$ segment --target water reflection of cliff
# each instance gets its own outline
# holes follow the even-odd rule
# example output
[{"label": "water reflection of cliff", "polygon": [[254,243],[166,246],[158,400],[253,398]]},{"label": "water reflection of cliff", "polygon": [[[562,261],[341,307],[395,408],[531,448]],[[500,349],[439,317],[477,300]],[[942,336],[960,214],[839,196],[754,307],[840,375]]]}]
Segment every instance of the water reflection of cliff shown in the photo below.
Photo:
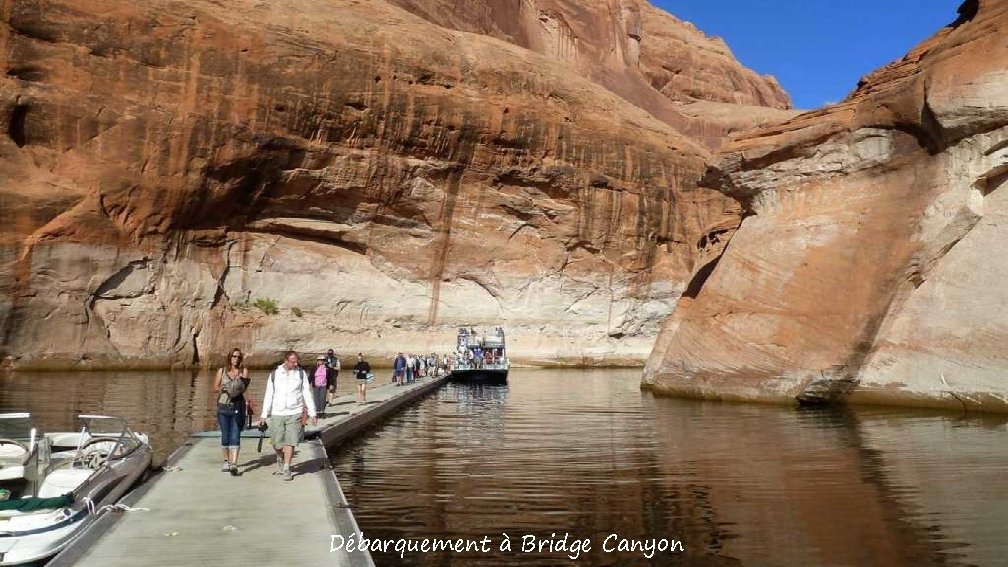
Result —
[{"label": "water reflection of cliff", "polygon": [[76,427],[76,415],[84,413],[108,414],[125,418],[133,429],[150,434],[156,461],[161,461],[192,432],[216,427],[210,392],[211,379],[208,375],[185,372],[61,372],[57,373],[9,373],[0,375],[0,407],[4,411],[29,411],[45,430],[65,430]]},{"label": "water reflection of cliff", "polygon": [[[711,533],[703,540],[711,552],[744,559],[746,564],[805,565],[966,565],[978,560],[969,539],[978,539],[979,549],[990,549],[992,540],[960,525],[963,515],[998,514],[987,498],[1007,495],[1003,482],[987,484],[988,495],[975,495],[971,504],[947,490],[948,484],[940,482],[929,485],[918,473],[927,468],[957,486],[977,491],[945,444],[950,419],[933,415],[918,419],[904,413],[881,420],[855,411],[790,411],[773,408],[651,400],[654,410],[661,466],[687,480],[688,494],[703,494]],[[990,443],[981,451],[990,469],[1002,469],[1006,459],[993,456]],[[920,442],[911,447],[906,441],[915,438]],[[1001,464],[992,467],[992,457]]]},{"label": "water reflection of cliff", "polygon": [[[517,553],[522,535],[591,538],[594,550],[578,558],[577,565],[941,565],[996,564],[1003,538],[994,531],[1007,519],[995,503],[1006,499],[1005,482],[993,478],[1008,465],[1002,446],[1003,426],[983,428],[945,416],[854,412],[807,412],[770,407],[653,399],[616,371],[515,373],[506,390],[447,389],[404,413],[334,458],[362,528],[369,537],[400,538],[490,537],[499,544],[503,531],[511,535],[514,553],[447,553],[420,555],[376,554],[381,565],[553,565],[569,562],[563,554]],[[666,538],[683,541],[685,554],[659,554],[649,561],[639,553],[600,553],[602,541],[612,532],[631,539]]]}]

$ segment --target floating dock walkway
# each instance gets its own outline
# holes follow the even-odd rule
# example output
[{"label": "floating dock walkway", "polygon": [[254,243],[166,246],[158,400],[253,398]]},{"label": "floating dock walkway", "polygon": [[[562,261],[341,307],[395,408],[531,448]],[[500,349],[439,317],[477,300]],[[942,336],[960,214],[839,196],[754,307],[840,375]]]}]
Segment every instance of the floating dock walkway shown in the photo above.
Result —
[{"label": "floating dock walkway", "polygon": [[121,503],[130,510],[107,512],[81,536],[50,562],[49,567],[186,566],[211,565],[218,567],[285,564],[302,566],[327,565],[370,567],[374,564],[368,552],[330,552],[331,536],[338,534],[347,537],[359,530],[326,454],[325,447],[337,445],[411,402],[431,392],[445,382],[448,377],[422,380],[402,387],[386,385],[368,389],[368,404],[357,404],[354,395],[343,396],[330,404],[317,427],[308,426],[308,440],[299,444],[292,468],[294,480],[286,483],[276,474],[275,454],[267,436],[261,453],[256,453],[259,431],[244,431],[239,467],[241,478],[232,478],[222,470],[219,433],[196,434],[169,458],[162,473],[129,494]]}]

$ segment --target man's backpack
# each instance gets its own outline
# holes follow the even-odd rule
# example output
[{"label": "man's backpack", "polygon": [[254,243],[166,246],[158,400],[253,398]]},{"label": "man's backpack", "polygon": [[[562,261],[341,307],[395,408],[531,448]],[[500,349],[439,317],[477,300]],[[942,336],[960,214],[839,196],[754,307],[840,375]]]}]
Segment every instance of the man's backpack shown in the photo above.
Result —
[{"label": "man's backpack", "polygon": [[[303,404],[300,419],[301,426],[307,426],[309,415],[307,407],[307,403],[314,403],[309,399],[302,399]],[[302,367],[298,365],[299,374],[300,372],[301,388],[308,382],[310,385],[308,372]],[[276,367],[269,374],[268,379],[273,389],[273,395],[276,395],[275,377],[276,373]]]}]

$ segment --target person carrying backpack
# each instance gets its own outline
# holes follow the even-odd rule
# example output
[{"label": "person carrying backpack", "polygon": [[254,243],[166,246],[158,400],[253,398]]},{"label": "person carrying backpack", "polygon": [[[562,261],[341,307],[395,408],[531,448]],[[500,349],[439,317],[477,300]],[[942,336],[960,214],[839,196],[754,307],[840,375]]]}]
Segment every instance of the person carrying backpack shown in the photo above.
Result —
[{"label": "person carrying backpack", "polygon": [[273,446],[277,456],[278,474],[282,475],[285,481],[294,480],[290,468],[295,447],[302,437],[305,425],[301,420],[303,407],[313,420],[313,424],[317,424],[317,414],[307,373],[298,365],[299,357],[295,351],[288,351],[282,363],[270,373],[266,386],[259,425],[266,423],[268,417]]},{"label": "person carrying backpack", "polygon": [[217,406],[217,416],[221,434],[221,443],[223,458],[222,472],[229,472],[233,477],[238,475],[237,461],[240,449],[240,436],[246,420],[246,402],[244,393],[250,382],[248,369],[243,366],[244,355],[240,349],[234,348],[228,356],[226,367],[219,368],[214,383],[214,391],[218,393]]}]

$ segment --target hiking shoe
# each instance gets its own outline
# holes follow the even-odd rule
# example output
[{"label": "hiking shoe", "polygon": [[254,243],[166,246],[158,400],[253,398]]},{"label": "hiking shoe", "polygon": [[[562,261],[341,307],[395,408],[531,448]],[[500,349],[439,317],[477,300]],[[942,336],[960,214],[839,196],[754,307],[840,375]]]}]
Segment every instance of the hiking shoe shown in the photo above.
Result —
[{"label": "hiking shoe", "polygon": [[232,466],[228,461],[224,461],[221,470],[223,472],[230,472]]},{"label": "hiking shoe", "polygon": [[292,481],[293,479],[293,475],[290,469],[284,469],[283,472],[283,478],[281,478],[285,481]]}]

